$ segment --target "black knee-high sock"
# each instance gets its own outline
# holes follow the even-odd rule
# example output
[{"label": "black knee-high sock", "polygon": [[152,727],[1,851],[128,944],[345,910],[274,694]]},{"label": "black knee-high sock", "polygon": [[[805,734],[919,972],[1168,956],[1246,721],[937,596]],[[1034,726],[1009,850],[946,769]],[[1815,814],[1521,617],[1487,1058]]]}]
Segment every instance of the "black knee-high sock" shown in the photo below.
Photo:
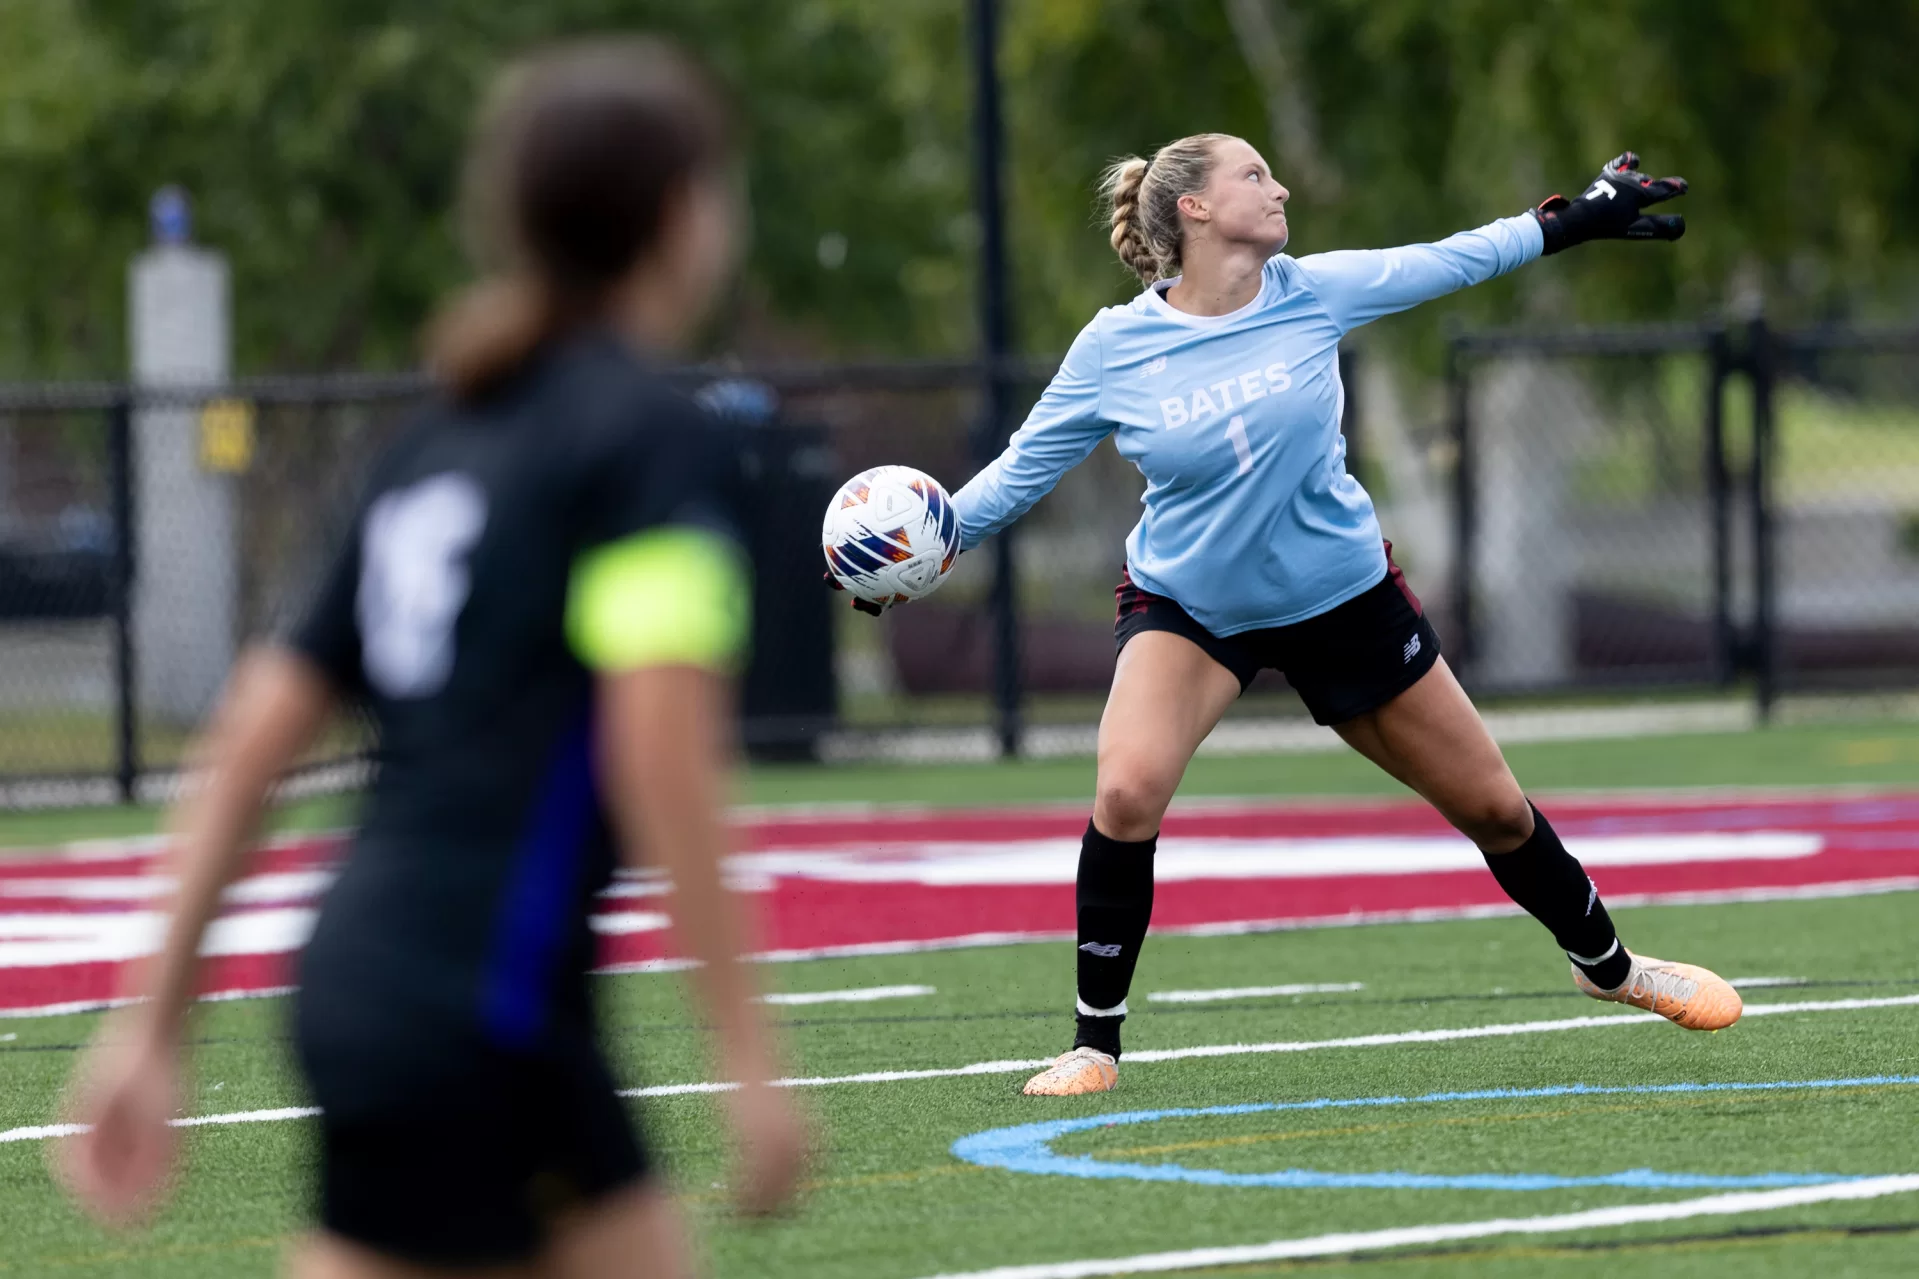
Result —
[{"label": "black knee-high sock", "polygon": [[1107,838],[1089,821],[1082,845],[1077,874],[1077,1031],[1074,1047],[1088,1046],[1117,1057],[1120,1051],[1120,1023],[1125,1019],[1125,1001],[1150,919],[1153,897],[1153,857],[1158,836],[1134,843]]},{"label": "black knee-high sock", "polygon": [[1596,985],[1611,990],[1626,980],[1631,964],[1596,889],[1578,861],[1569,854],[1545,817],[1533,806],[1535,828],[1528,840],[1510,853],[1483,855],[1505,893],[1551,931],[1559,945]]}]

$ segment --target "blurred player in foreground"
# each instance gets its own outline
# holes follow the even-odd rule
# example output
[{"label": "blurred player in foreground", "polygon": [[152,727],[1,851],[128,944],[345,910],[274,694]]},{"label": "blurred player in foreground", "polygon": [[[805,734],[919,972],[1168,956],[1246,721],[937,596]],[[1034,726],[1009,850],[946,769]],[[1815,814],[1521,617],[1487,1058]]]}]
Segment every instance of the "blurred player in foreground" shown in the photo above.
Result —
[{"label": "blurred player in foreground", "polygon": [[1102,310],[1077,338],[1048,389],[1004,452],[954,496],[968,548],[1013,523],[1108,434],[1145,475],[1144,516],[1127,541],[1127,572],[1118,590],[1118,664],[1099,733],[1097,791],[1078,866],[1078,1029],[1073,1048],[1026,1085],[1028,1094],[1071,1095],[1114,1087],[1125,1001],[1151,915],[1154,849],[1162,817],[1195,750],[1262,668],[1280,669],[1318,721],[1423,797],[1480,848],[1504,891],[1548,928],[1570,957],[1575,984],[1588,995],[1654,1010],[1691,1029],[1718,1029],[1739,1017],[1739,995],[1709,970],[1632,955],[1620,942],[1595,887],[1524,793],[1439,651],[1439,639],[1389,555],[1369,496],[1346,470],[1337,344],[1349,330],[1592,239],[1675,240],[1684,222],[1644,210],[1685,190],[1684,180],[1644,178],[1631,152],[1616,158],[1575,201],[1554,196],[1536,209],[1428,245],[1286,257],[1288,192],[1255,149],[1238,137],[1204,133],[1114,165],[1105,178],[1113,248],[1146,288],[1132,303]]},{"label": "blurred player in foreground", "polygon": [[285,642],[256,648],[241,660],[204,744],[199,788],[177,813],[173,857],[179,884],[163,952],[140,973],[140,1003],[112,1019],[76,1075],[71,1110],[92,1128],[58,1150],[58,1169],[81,1202],[103,1219],[135,1218],[155,1203],[169,1178],[185,1084],[184,1032],[202,936],[240,862],[268,789],[343,700],[366,704],[380,726],[380,766],[356,839],[301,962],[297,1052],[321,1108],[319,1226],[290,1264],[299,1279],[362,1279],[419,1274],[684,1275],[692,1270],[685,1228],[635,1134],[599,1049],[586,973],[594,958],[587,912],[621,852],[672,872],[677,921],[717,1038],[738,1154],[737,1189],[745,1210],[770,1211],[790,1195],[802,1163],[803,1129],[775,1079],[777,1056],[742,962],[744,922],[720,880],[732,672],[745,641],[748,582],[733,532],[737,458],[719,427],[649,370],[648,353],[678,346],[701,320],[732,270],[739,222],[724,108],[701,74],[667,47],[637,41],[569,46],[515,68],[489,103],[470,162],[468,202],[492,277],[453,307],[434,331],[430,360],[447,391],[375,467],[363,507],[309,614]]}]

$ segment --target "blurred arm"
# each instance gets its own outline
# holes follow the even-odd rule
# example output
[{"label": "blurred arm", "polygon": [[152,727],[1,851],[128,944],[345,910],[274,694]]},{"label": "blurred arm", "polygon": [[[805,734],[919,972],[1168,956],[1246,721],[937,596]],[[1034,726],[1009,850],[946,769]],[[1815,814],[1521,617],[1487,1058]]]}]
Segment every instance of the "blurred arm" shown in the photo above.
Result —
[{"label": "blurred arm", "polygon": [[1297,260],[1308,283],[1342,332],[1495,277],[1539,257],[1544,245],[1538,220],[1530,212],[1456,234],[1438,242],[1378,250],[1345,250],[1312,255]]},{"label": "blurred arm", "polygon": [[1095,320],[1081,332],[1049,386],[1000,456],[975,475],[953,498],[961,523],[963,547],[970,549],[1014,522],[1055,486],[1065,473],[1084,460],[1113,427],[1098,417],[1102,358]]},{"label": "blurred arm", "polygon": [[262,646],[245,653],[236,666],[207,731],[194,751],[197,776],[191,793],[176,807],[171,819],[170,862],[177,883],[162,951],[138,970],[134,993],[149,999],[144,1023],[150,1034],[165,1041],[176,1038],[193,996],[202,936],[218,910],[221,893],[235,877],[272,784],[314,738],[333,706],[333,693],[324,675],[304,657],[286,649]]},{"label": "blurred arm", "polygon": [[724,821],[724,783],[731,750],[727,728],[732,706],[730,683],[722,676],[692,664],[643,667],[601,681],[601,746],[612,807],[630,860],[646,859],[669,874],[674,886],[673,911],[682,946],[699,965],[691,976],[718,1036],[720,1077],[745,1084],[766,1084],[778,1075],[775,1052],[763,1017],[753,1002],[758,990],[741,957],[749,948],[748,929],[739,900],[722,882],[723,863],[732,846]]},{"label": "blurred arm", "polygon": [[720,534],[688,526],[666,524],[587,552],[575,569],[568,602],[568,636],[577,656],[598,674],[599,750],[606,797],[628,861],[644,860],[668,872],[674,884],[674,913],[682,946],[700,965],[693,977],[709,1017],[718,1030],[723,1078],[763,1084],[775,1076],[775,1054],[741,955],[748,949],[748,931],[738,899],[722,885],[722,868],[731,843],[724,821],[724,785],[730,757],[731,682],[748,634],[749,583],[737,549]]}]

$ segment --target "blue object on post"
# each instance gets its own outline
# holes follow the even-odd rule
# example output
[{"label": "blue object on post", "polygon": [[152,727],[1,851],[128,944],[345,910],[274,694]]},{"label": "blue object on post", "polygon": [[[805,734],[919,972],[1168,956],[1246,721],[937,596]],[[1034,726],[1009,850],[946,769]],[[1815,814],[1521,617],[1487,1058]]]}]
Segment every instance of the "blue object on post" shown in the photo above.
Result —
[{"label": "blue object on post", "polygon": [[159,246],[183,246],[191,242],[191,212],[189,200],[184,188],[176,184],[168,184],[155,191],[149,202],[149,219],[152,242]]}]

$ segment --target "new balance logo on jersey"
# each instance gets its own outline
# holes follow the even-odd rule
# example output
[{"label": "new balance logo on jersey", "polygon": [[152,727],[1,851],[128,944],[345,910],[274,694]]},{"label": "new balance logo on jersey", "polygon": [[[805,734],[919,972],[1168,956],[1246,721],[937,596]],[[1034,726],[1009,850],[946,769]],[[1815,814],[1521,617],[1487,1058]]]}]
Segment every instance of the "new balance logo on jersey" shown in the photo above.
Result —
[{"label": "new balance logo on jersey", "polygon": [[1167,364],[1167,357],[1161,356],[1153,359],[1145,365],[1142,376],[1149,377],[1157,375],[1165,371]]},{"label": "new balance logo on jersey", "polygon": [[1079,945],[1078,949],[1100,958],[1116,958],[1122,953],[1123,946],[1119,944],[1105,944],[1092,942]]},{"label": "new balance logo on jersey", "polygon": [[1421,650],[1421,641],[1419,635],[1415,634],[1402,648],[1402,662],[1408,665]]}]

